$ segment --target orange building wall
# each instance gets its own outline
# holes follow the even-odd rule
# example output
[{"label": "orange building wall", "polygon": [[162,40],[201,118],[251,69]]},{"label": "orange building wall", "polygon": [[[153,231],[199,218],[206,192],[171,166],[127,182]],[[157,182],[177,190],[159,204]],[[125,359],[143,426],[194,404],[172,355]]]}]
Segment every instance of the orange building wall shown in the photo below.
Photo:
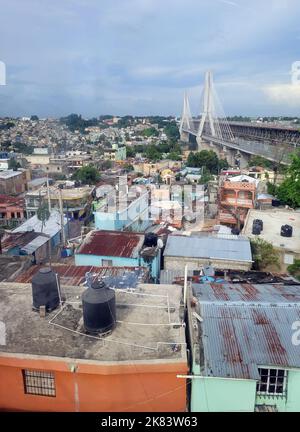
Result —
[{"label": "orange building wall", "polygon": [[[98,365],[94,363],[80,363],[72,360],[66,361],[59,361],[9,357],[0,357],[0,410],[27,411],[125,411],[131,412],[142,411],[174,411],[183,412],[186,408],[186,380],[177,378],[177,374],[186,374],[188,370],[186,362],[174,363],[133,364],[123,365]],[[27,369],[51,371],[55,373],[56,397],[49,397],[25,394],[23,382],[22,369]],[[76,363],[77,368],[76,372],[70,372],[70,365]]]}]

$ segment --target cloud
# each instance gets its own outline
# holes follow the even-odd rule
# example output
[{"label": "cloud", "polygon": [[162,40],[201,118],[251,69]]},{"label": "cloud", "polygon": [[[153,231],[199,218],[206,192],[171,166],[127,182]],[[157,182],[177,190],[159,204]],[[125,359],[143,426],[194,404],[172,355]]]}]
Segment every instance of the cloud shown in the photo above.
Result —
[{"label": "cloud", "polygon": [[300,113],[300,85],[286,84],[275,84],[277,85],[272,85],[264,87],[263,90],[266,95],[272,103],[278,104],[282,104],[283,106],[294,107],[298,107]]}]

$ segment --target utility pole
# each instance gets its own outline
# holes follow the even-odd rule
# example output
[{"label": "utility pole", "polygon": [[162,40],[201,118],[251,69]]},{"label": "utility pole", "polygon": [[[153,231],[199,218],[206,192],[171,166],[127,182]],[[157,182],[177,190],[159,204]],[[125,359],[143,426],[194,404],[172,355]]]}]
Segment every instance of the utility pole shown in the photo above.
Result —
[{"label": "utility pole", "polygon": [[63,245],[65,245],[66,239],[65,239],[64,222],[63,204],[62,197],[62,190],[63,189],[59,188],[59,205],[60,211],[61,223],[61,227],[62,241]]},{"label": "utility pole", "polygon": [[49,212],[51,215],[51,204],[50,193],[49,186],[49,182],[48,173],[47,175],[47,190],[48,206]]}]

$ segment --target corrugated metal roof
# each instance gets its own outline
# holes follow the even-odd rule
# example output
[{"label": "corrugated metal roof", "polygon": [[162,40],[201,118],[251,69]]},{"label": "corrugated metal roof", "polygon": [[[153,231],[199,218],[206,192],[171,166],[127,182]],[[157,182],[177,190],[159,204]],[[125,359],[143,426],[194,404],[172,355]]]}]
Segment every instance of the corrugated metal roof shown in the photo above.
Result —
[{"label": "corrugated metal roof", "polygon": [[[140,283],[148,282],[149,274],[148,269],[141,267],[100,267],[86,266],[64,265],[51,265],[54,272],[58,273],[61,285],[77,286],[82,285],[85,281],[85,273],[90,272],[94,277],[101,278],[110,286],[118,288],[135,288]],[[26,271],[16,277],[15,282],[22,283],[29,283],[32,281],[32,277],[37,273],[42,266],[35,265],[31,267]]]},{"label": "corrugated metal roof", "polygon": [[300,303],[300,285],[266,284],[251,284],[247,283],[243,284],[234,283],[234,284],[227,283],[223,284],[219,283],[206,283],[204,284],[193,284],[193,293],[203,302],[216,302],[223,301],[235,303],[265,303],[269,304],[286,303]]},{"label": "corrugated metal roof", "polygon": [[188,237],[184,236],[173,235],[168,237],[166,247],[164,252],[164,256],[199,258],[209,259],[230,260],[251,262],[252,258],[250,242],[247,238],[235,236],[227,238],[208,236],[192,236]]},{"label": "corrugated metal roof", "polygon": [[[51,236],[49,237],[54,237],[61,229],[61,218],[60,213],[56,210],[52,210],[51,214],[49,218],[45,223],[42,228],[42,221],[40,221],[36,215],[27,220],[17,228],[12,231],[13,233],[30,231],[32,230],[36,232],[45,234]],[[67,223],[67,219],[68,218],[64,217],[64,225],[68,224]]]},{"label": "corrugated metal roof", "polygon": [[7,252],[11,249],[17,247],[22,248],[39,236],[39,234],[34,232],[35,231],[29,231],[27,232],[19,232],[5,233],[2,239],[1,240],[1,244],[3,253]]},{"label": "corrugated metal roof", "polygon": [[78,254],[89,254],[101,256],[111,256],[120,257],[137,258],[144,242],[144,235],[137,233],[126,232],[110,231],[92,231],[86,238],[77,251]]},{"label": "corrugated metal roof", "polygon": [[201,324],[202,335],[200,336],[203,348],[204,358],[204,375],[212,376],[251,379],[259,379],[258,366],[292,367],[300,368],[300,352],[299,347],[292,344],[292,323],[300,320],[300,286],[250,285],[247,289],[246,284],[241,285],[223,284],[203,284],[202,286],[198,285],[194,293],[199,300],[200,314],[203,319]]},{"label": "corrugated metal roof", "polygon": [[21,251],[23,251],[28,254],[28,255],[33,253],[42,246],[49,241],[49,238],[45,236],[38,236],[22,248]]}]

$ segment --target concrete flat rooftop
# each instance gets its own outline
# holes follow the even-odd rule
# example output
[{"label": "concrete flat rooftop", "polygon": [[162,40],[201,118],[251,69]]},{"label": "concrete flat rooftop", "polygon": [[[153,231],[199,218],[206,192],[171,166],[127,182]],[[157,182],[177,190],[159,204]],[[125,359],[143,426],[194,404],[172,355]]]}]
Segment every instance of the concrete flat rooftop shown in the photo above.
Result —
[{"label": "concrete flat rooftop", "polygon": [[[252,234],[253,219],[261,219],[263,222],[263,230],[259,236],[257,236],[271,243],[274,247],[289,250],[300,254],[300,212],[297,212],[288,210],[271,208],[271,210],[249,210],[246,222],[242,233],[251,238],[255,238],[256,236]],[[289,238],[280,236],[281,226],[286,224],[293,226],[293,236]]]},{"label": "concrete flat rooftop", "polygon": [[174,285],[164,285],[142,284],[132,292],[116,291],[117,319],[117,324],[114,330],[106,337],[92,337],[86,334],[83,327],[81,297],[84,288],[66,286],[61,288],[67,300],[62,309],[58,308],[42,318],[37,312],[32,311],[32,296],[30,284],[1,282],[0,287],[0,321],[4,322],[6,327],[6,345],[0,346],[0,356],[9,353],[72,358],[105,362],[139,361],[155,360],[164,361],[186,361],[185,329],[182,325],[183,319],[183,309],[181,304],[182,294],[182,288]]}]

